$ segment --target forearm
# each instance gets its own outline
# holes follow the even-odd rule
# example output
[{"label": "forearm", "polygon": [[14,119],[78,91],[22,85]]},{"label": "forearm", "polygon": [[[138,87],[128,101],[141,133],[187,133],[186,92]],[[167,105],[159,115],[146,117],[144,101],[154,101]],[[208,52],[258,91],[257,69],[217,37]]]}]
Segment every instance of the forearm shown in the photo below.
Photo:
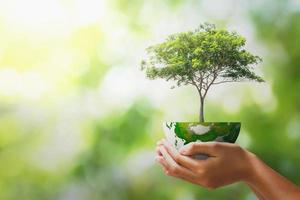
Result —
[{"label": "forearm", "polygon": [[255,194],[258,198],[260,200],[266,200],[260,192],[255,188],[251,185],[247,184]]},{"label": "forearm", "polygon": [[300,189],[294,184],[279,174],[264,163],[257,157],[253,154],[249,152],[250,169],[251,173],[245,178],[245,182],[252,188],[254,192],[260,195],[259,199],[274,200],[280,200],[284,199],[289,200],[296,200],[300,198]]}]

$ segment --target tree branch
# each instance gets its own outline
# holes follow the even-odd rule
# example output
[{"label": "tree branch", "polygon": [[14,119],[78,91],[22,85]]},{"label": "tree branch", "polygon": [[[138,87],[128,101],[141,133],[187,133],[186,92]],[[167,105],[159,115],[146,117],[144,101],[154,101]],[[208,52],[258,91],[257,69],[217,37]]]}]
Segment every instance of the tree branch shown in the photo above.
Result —
[{"label": "tree branch", "polygon": [[224,83],[235,82],[243,82],[243,80],[225,80],[227,81],[222,81],[213,83],[213,85]]},{"label": "tree branch", "polygon": [[217,77],[217,73],[215,70],[214,75],[212,81],[208,84],[204,94],[203,97],[204,98],[205,98],[207,93],[209,89],[216,79]]},{"label": "tree branch", "polygon": [[191,79],[192,82],[190,83],[195,86],[199,94],[201,99],[203,98],[201,90],[201,86],[200,88],[195,81],[193,80],[195,79]]}]

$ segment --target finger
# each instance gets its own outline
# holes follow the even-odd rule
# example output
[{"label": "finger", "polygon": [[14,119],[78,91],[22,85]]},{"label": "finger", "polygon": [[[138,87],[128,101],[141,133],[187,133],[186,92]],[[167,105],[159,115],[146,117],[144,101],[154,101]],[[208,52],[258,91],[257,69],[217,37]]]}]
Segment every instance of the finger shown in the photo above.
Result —
[{"label": "finger", "polygon": [[171,146],[169,142],[165,141],[163,143],[166,149],[170,155],[177,163],[186,168],[193,170],[193,171],[197,169],[199,165],[198,164],[196,160],[192,159],[189,157],[182,155],[172,146]]},{"label": "finger", "polygon": [[[157,155],[156,160],[162,167],[165,174],[169,175],[169,173],[168,169],[170,168],[168,164],[164,158],[163,156],[158,156]],[[177,175],[172,175],[175,176]]]},{"label": "finger", "polygon": [[168,169],[168,164],[167,163],[163,157],[164,156],[158,156],[157,155],[156,160],[162,167],[166,169],[167,167]]},{"label": "finger", "polygon": [[156,146],[157,144],[156,151],[157,155],[162,155],[159,149],[159,146],[163,145],[163,141],[166,139],[162,139],[158,141],[157,140]]},{"label": "finger", "polygon": [[[157,157],[156,159],[159,164],[163,169],[164,173],[169,176],[171,176],[169,171],[168,168],[169,168],[167,163],[162,156]],[[179,178],[181,178],[175,175],[171,175],[175,177]]]},{"label": "finger", "polygon": [[160,149],[161,152],[165,161],[166,161],[167,167],[166,167],[169,172],[169,174],[167,175],[176,176],[182,178],[186,180],[194,181],[195,177],[195,175],[192,171],[185,168],[177,164],[172,158],[167,151],[164,146],[161,146]]},{"label": "finger", "polygon": [[193,180],[190,180],[190,179],[186,177],[180,176],[180,174],[172,174],[169,169],[170,168],[168,164],[164,158],[163,156],[157,156],[156,159],[159,164],[163,167],[163,170],[166,175],[175,177],[180,178],[184,180],[192,182],[191,181]]},{"label": "finger", "polygon": [[159,149],[162,154],[162,155],[170,167],[171,168],[177,166],[177,164],[172,158],[169,154],[164,146],[160,146]]},{"label": "finger", "polygon": [[162,156],[161,151],[160,153],[160,149],[157,145],[156,150],[156,154],[160,156]]},{"label": "finger", "polygon": [[179,151],[180,154],[185,155],[206,154],[209,155],[211,157],[216,156],[216,155],[218,151],[220,146],[220,142],[192,142],[182,147]]},{"label": "finger", "polygon": [[175,177],[195,184],[198,184],[197,179],[193,177],[194,178],[189,178],[181,176],[178,174],[173,174],[167,169],[169,168],[167,163],[164,159],[163,156],[158,156],[156,159],[158,163],[162,166],[163,170],[166,175]]}]

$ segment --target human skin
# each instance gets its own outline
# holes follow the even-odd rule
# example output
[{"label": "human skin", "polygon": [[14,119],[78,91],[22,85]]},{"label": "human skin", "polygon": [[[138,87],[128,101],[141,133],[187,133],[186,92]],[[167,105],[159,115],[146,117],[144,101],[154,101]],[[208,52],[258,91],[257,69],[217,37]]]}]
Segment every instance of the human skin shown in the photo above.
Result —
[{"label": "human skin", "polygon": [[[209,189],[213,189],[237,182],[245,182],[253,191],[260,200],[300,200],[300,188],[285,178],[268,166],[254,154],[246,150],[235,144],[216,142],[193,142],[186,145],[178,151],[164,139],[157,143],[157,153],[156,160],[163,168],[166,175],[182,179]],[[193,158],[192,156],[201,153],[210,156],[204,160],[198,160]]]}]

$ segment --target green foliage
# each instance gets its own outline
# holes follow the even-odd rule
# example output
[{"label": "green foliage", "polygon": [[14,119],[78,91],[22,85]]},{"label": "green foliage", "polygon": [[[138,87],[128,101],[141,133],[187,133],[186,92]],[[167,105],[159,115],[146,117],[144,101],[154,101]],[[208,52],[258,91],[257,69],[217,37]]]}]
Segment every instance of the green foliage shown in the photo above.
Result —
[{"label": "green foliage", "polygon": [[183,85],[191,84],[205,89],[206,85],[212,83],[213,84],[217,81],[217,77],[221,81],[233,81],[252,80],[262,82],[262,78],[258,76],[251,70],[251,66],[261,61],[261,58],[252,54],[244,49],[246,40],[235,32],[231,32],[221,29],[216,29],[214,25],[206,23],[207,24],[200,25],[198,30],[174,34],[169,36],[165,42],[147,48],[147,51],[150,56],[148,60],[143,60],[141,65],[143,70],[146,70],[146,74],[149,79],[163,78],[167,80],[172,80],[176,81],[178,86]]},{"label": "green foliage", "polygon": [[252,54],[244,49],[246,39],[235,32],[231,32],[222,29],[218,29],[212,24],[207,23],[200,25],[197,30],[170,35],[165,42],[146,48],[149,55],[148,60],[143,60],[141,64],[141,69],[146,71],[146,76],[150,79],[162,78],[168,81],[172,80],[176,82],[177,86],[186,85],[190,84],[196,87],[199,93],[201,102],[200,115],[200,121],[204,121],[203,107],[204,100],[208,91],[212,85],[221,83],[242,81],[249,80],[263,82],[263,79],[257,75],[252,70],[252,66],[260,62],[261,58]]}]

